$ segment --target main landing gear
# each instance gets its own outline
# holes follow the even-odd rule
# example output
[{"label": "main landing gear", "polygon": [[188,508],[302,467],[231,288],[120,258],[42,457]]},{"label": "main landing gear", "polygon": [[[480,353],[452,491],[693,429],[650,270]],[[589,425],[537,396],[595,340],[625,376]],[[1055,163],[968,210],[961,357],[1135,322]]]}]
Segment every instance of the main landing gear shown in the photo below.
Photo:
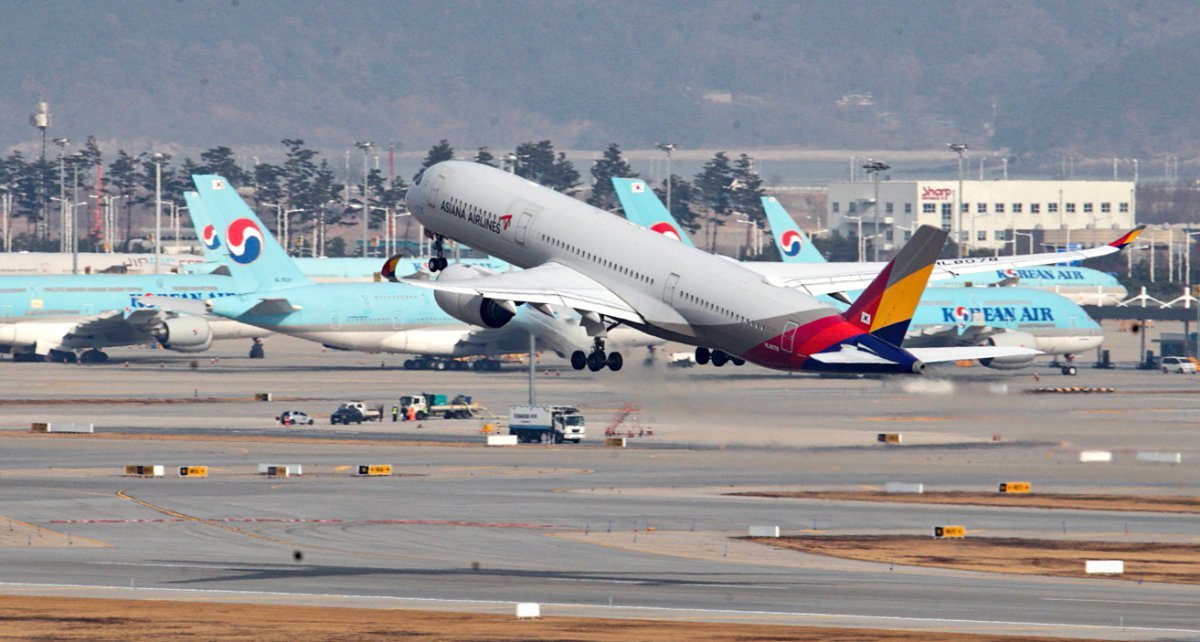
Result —
[{"label": "main landing gear", "polygon": [[435,273],[445,269],[448,265],[448,261],[444,255],[444,246],[445,238],[440,235],[435,235],[433,246],[435,256],[430,259],[428,264],[430,271]]},{"label": "main landing gear", "polygon": [[104,363],[108,361],[108,356],[105,352],[95,349],[90,349],[79,355],[79,363],[92,364]]},{"label": "main landing gear", "polygon": [[592,352],[588,354],[578,350],[572,353],[571,358],[572,367],[576,370],[582,370],[586,367],[589,371],[596,372],[606,367],[615,372],[620,370],[623,366],[623,357],[619,352],[615,352],[606,354],[604,346],[604,339],[600,337],[595,337]]},{"label": "main landing gear", "polygon": [[732,363],[736,366],[741,366],[745,363],[744,359],[730,355],[720,350],[711,350],[705,347],[698,347],[695,351],[695,362],[700,365],[704,365],[711,362],[714,367],[721,367],[728,363]]}]

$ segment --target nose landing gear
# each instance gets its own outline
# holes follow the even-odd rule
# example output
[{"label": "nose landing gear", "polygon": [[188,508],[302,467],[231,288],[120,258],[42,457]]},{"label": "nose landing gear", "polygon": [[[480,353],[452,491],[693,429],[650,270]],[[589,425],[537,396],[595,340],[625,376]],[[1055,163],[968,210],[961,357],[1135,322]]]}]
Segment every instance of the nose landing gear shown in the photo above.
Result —
[{"label": "nose landing gear", "polygon": [[435,273],[445,269],[448,265],[448,261],[444,255],[444,246],[445,238],[438,234],[434,239],[433,247],[435,255],[429,260],[428,264],[430,271]]}]

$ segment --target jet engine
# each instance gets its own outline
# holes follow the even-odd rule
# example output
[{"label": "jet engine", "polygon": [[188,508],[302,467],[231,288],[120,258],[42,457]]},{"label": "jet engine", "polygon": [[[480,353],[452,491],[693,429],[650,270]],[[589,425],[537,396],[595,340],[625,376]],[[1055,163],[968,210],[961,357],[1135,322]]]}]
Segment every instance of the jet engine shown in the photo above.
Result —
[{"label": "jet engine", "polygon": [[[1002,347],[1019,347],[1037,349],[1037,341],[1033,335],[1023,332],[1004,332],[992,336],[987,341],[988,345]],[[1033,361],[1035,355],[1023,356],[1001,357],[979,359],[980,363],[986,367],[1002,370],[1013,370],[1023,368]]]},{"label": "jet engine", "polygon": [[[504,327],[515,315],[515,305],[509,301],[498,301],[477,295],[435,291],[434,298],[441,309],[449,315],[471,325],[493,328]],[[490,272],[476,267],[456,264],[447,267],[439,273],[438,281],[452,281],[476,278],[491,274]]]},{"label": "jet engine", "polygon": [[155,334],[157,339],[164,348],[180,352],[201,352],[207,350],[213,343],[213,333],[207,322],[202,318],[190,316],[181,316],[165,320]]}]

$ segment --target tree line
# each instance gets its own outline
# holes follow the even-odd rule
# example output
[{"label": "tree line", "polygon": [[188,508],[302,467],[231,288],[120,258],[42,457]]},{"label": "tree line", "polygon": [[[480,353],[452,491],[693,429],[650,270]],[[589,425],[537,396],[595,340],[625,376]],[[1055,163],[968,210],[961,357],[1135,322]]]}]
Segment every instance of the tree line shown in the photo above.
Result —
[{"label": "tree line", "polygon": [[[361,225],[364,208],[368,212],[370,229],[382,230],[389,213],[402,213],[408,183],[402,176],[387,177],[380,168],[367,169],[365,195],[361,179],[347,186],[328,160],[298,138],[281,139],[284,158],[279,164],[256,162],[246,169],[230,146],[217,146],[201,152],[197,160],[187,156],[178,161],[168,154],[132,153],[120,148],[107,162],[93,135],[73,152],[61,147],[58,154],[30,158],[18,150],[0,159],[0,197],[11,197],[12,247],[4,250],[58,250],[49,222],[57,219],[60,205],[52,200],[64,189],[68,199],[110,198],[118,214],[117,251],[133,251],[140,236],[135,232],[134,211],[155,207],[156,181],[160,175],[164,209],[182,206],[182,192],[192,189],[192,174],[219,174],[245,193],[264,221],[273,221],[284,212],[300,232],[320,226],[322,239],[326,227]],[[692,180],[673,174],[652,187],[665,204],[669,180],[671,213],[693,234],[706,226],[706,240],[711,246],[717,229],[736,215],[762,224],[762,180],[754,168],[754,160],[745,153],[734,159],[718,151]],[[619,144],[611,143],[589,169],[595,184],[584,191],[581,173],[550,140],[523,142],[511,152],[497,155],[484,146],[470,153],[471,160],[503,169],[560,192],[582,196],[585,191],[588,204],[623,215],[609,179],[639,177],[622,155]],[[428,150],[414,179],[430,165],[459,156],[453,146],[444,138]],[[99,231],[86,224],[79,234],[81,250],[100,250]],[[325,254],[337,256],[346,252],[344,241],[336,235],[326,241]],[[94,201],[77,215],[81,221],[91,221],[89,213],[99,206]]]}]

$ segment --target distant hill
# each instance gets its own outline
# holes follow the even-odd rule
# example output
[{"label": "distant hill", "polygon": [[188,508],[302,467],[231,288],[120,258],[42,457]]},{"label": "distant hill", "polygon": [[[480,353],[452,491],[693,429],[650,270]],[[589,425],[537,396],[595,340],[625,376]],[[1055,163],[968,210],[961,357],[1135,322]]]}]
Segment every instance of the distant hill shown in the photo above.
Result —
[{"label": "distant hill", "polygon": [[39,96],[50,100],[56,123],[52,133],[77,138],[92,134],[130,149],[169,144],[195,149],[227,144],[242,149],[275,148],[283,137],[299,137],[318,147],[344,148],[355,138],[402,142],[407,149],[423,149],[443,137],[461,149],[484,145],[502,148],[527,140],[551,139],[561,148],[595,148],[613,141],[640,148],[668,139],[688,147],[812,146],[825,148],[926,149],[953,140],[1029,153],[1065,152],[1096,155],[1191,154],[1195,150],[1200,87],[1190,81],[1200,60],[1200,2],[1083,2],[752,2],[462,1],[354,2],[237,0],[58,2],[9,0],[0,9],[6,41],[0,76],[0,149],[31,142],[36,136],[26,119]]}]

